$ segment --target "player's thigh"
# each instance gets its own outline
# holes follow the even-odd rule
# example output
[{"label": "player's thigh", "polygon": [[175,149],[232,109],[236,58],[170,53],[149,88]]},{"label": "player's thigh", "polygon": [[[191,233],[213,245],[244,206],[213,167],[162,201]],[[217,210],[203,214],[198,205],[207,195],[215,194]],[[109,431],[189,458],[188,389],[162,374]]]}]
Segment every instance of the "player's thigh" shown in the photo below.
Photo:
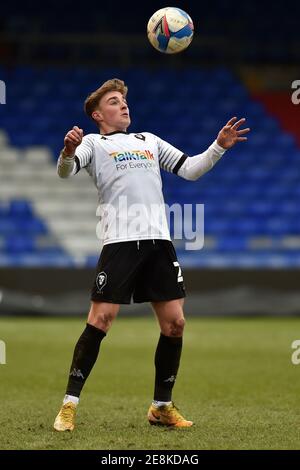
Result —
[{"label": "player's thigh", "polygon": [[184,328],[185,322],[184,314],[183,310],[184,300],[185,299],[181,298],[172,300],[160,302],[152,302],[151,304],[154,311],[158,320],[162,333],[167,336],[182,336]]},{"label": "player's thigh", "polygon": [[114,319],[117,315],[119,311],[120,305],[106,302],[100,302],[92,301],[90,309],[88,316],[88,323],[106,332],[110,327]]}]

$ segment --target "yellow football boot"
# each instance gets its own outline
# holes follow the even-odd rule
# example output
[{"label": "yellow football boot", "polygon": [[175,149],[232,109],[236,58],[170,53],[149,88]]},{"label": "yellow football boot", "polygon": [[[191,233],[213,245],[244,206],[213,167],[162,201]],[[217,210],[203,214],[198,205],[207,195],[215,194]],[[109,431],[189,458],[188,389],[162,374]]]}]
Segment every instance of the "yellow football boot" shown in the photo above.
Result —
[{"label": "yellow football boot", "polygon": [[57,431],[73,431],[73,430],[75,426],[75,422],[76,406],[73,402],[68,402],[62,406],[55,420],[54,425],[54,429]]},{"label": "yellow football boot", "polygon": [[172,402],[171,404],[158,407],[152,404],[149,409],[148,414],[148,420],[151,425],[155,425],[170,426],[179,428],[184,427],[191,427],[193,424],[193,422],[187,420],[181,415],[176,407]]}]

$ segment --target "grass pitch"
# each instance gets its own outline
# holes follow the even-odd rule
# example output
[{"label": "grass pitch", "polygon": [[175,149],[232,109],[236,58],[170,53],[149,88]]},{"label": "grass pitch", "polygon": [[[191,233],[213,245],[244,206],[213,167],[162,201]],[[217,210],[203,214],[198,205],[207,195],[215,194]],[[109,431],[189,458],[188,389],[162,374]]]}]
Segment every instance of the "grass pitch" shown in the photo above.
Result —
[{"label": "grass pitch", "polygon": [[233,449],[300,449],[300,367],[291,363],[291,343],[300,337],[300,319],[188,319],[180,370],[173,396],[175,402],[185,416],[195,422],[194,428],[186,429],[165,429],[147,424],[146,415],[152,397],[154,371],[153,358],[159,332],[154,318],[122,318],[121,314],[102,343],[98,361],[83,391],[77,415],[77,427],[73,433],[57,433],[51,428],[63,397],[73,348],[85,325],[85,319],[0,318],[0,339],[6,342],[7,365],[0,365],[1,396],[0,430],[0,449],[166,449],[170,450]]}]

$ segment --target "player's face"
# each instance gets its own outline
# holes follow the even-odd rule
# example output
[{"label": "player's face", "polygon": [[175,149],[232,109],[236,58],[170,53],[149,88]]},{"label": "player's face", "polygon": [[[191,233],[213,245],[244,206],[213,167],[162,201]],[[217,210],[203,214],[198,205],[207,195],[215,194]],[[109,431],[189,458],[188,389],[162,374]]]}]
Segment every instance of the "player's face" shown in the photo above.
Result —
[{"label": "player's face", "polygon": [[99,103],[99,123],[101,127],[104,131],[109,132],[116,130],[126,130],[130,123],[131,122],[129,112],[128,106],[125,98],[120,92],[112,91],[105,94],[101,99]]}]

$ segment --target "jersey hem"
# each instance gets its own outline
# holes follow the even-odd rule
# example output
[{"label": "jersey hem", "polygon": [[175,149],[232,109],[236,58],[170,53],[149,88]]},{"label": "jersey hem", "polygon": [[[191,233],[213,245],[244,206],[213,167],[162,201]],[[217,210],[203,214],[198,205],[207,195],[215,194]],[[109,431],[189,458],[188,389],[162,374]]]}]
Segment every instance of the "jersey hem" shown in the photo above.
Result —
[{"label": "jersey hem", "polygon": [[153,235],[154,236],[148,237],[150,236],[144,237],[137,237],[137,236],[130,238],[123,238],[108,240],[103,243],[103,246],[110,244],[121,242],[135,241],[148,240],[165,240],[172,241],[170,237]]}]

